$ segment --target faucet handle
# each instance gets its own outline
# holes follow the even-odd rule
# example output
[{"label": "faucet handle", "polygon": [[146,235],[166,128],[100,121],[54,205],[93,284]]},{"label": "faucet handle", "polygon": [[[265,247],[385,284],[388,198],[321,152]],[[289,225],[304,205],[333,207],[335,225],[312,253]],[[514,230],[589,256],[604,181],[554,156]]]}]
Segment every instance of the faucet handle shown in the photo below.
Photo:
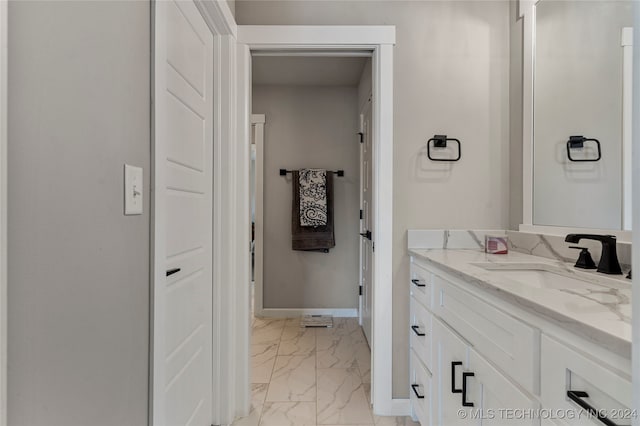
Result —
[{"label": "faucet handle", "polygon": [[587,247],[573,246],[569,246],[569,248],[576,249],[580,249],[581,252],[577,261],[574,267],[585,269],[596,269],[597,267],[593,260],[588,248]]}]

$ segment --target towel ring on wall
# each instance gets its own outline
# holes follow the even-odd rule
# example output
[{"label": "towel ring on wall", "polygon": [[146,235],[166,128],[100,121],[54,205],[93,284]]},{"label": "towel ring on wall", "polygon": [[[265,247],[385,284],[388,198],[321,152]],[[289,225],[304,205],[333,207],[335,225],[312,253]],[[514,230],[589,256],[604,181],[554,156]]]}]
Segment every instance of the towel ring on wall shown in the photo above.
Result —
[{"label": "towel ring on wall", "polygon": [[[295,170],[279,169],[279,175],[281,176],[285,176],[288,174],[293,172]],[[344,170],[340,170],[334,171],[327,170],[328,173],[333,173],[340,177],[343,177],[344,175]]]},{"label": "towel ring on wall", "polygon": [[[451,162],[456,162],[460,160],[461,156],[461,144],[459,140],[455,138],[448,138],[447,135],[434,135],[434,137],[428,140],[427,145],[427,154],[428,158],[432,161]],[[431,156],[431,142],[433,142],[433,148],[446,148],[449,141],[457,142],[458,150],[458,154],[456,158],[435,158]]]},{"label": "towel ring on wall", "polygon": [[[570,161],[575,162],[595,162],[599,161],[602,157],[601,152],[601,145],[598,139],[591,138],[587,138],[583,136],[571,136],[567,142],[567,154]],[[571,149],[580,149],[584,148],[584,143],[588,141],[595,142],[597,149],[597,158],[585,159],[576,159],[572,158],[571,153]]]}]

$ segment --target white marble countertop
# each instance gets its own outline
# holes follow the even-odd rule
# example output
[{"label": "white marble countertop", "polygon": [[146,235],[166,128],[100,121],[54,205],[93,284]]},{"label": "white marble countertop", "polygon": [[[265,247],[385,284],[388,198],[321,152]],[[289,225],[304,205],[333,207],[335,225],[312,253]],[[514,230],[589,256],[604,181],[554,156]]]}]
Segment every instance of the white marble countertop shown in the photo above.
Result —
[{"label": "white marble countertop", "polygon": [[[505,255],[497,255],[487,254],[482,251],[466,249],[409,249],[410,254],[439,268],[471,285],[476,286],[558,324],[567,329],[607,348],[627,358],[631,355],[632,328],[631,323],[631,281],[621,276],[609,276],[590,270],[577,269],[571,264],[512,251]],[[536,288],[511,279],[500,271],[492,271],[473,264],[481,262],[506,263],[528,263],[543,264],[555,269],[561,268],[563,273],[594,284],[593,288],[557,289]],[[507,267],[501,268],[498,264],[495,269],[508,269]]]}]

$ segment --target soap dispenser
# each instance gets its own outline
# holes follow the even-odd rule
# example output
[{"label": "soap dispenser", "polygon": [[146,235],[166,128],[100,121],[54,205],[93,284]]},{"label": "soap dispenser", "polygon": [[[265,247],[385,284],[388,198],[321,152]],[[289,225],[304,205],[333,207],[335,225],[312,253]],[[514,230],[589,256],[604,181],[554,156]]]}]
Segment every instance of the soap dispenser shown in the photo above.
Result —
[{"label": "soap dispenser", "polygon": [[574,267],[585,269],[596,269],[597,267],[593,260],[588,248],[587,247],[571,246],[568,248],[576,249],[580,249],[581,251],[578,259]]}]

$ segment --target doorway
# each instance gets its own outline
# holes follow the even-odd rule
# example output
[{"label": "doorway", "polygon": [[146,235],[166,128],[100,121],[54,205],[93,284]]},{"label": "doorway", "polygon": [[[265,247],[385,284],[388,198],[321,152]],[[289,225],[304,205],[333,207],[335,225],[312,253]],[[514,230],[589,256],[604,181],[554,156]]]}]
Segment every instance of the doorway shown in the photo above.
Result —
[{"label": "doorway", "polygon": [[[255,283],[254,309],[258,317],[294,317],[302,315],[331,315],[335,317],[358,317],[360,276],[360,248],[362,214],[361,188],[370,188],[370,184],[361,186],[360,154],[361,150],[359,104],[371,91],[371,52],[340,53],[306,56],[302,51],[288,57],[276,52],[261,52],[252,57],[253,90],[252,98],[253,116],[252,149],[256,154],[252,169],[260,169],[251,184],[256,191],[252,201],[253,258]],[[295,174],[304,169],[326,170],[327,178],[326,211],[330,223],[326,228],[314,227],[313,241],[301,241],[309,236],[306,230],[293,225],[294,216],[299,215],[300,206],[292,206]]]},{"label": "doorway", "polygon": [[[239,110],[247,114],[240,121],[240,128],[246,135],[247,169],[249,165],[251,85],[251,52],[276,50],[290,54],[304,50],[312,52],[369,50],[372,57],[372,92],[374,101],[371,136],[374,155],[372,163],[372,205],[373,210],[372,239],[375,244],[375,259],[372,272],[371,347],[372,351],[371,396],[374,412],[379,415],[407,415],[410,410],[408,399],[393,399],[392,394],[392,378],[389,373],[392,369],[393,354],[392,347],[392,312],[389,301],[392,295],[392,239],[393,125],[393,46],[395,42],[395,28],[391,26],[370,27],[366,26],[267,26],[238,26],[238,62],[240,79],[238,87],[239,99]],[[238,320],[243,320],[249,316],[249,303],[246,311],[237,311]],[[248,182],[246,196],[249,201],[249,187]],[[269,119],[267,115],[265,126],[269,126]],[[247,269],[251,265],[247,257]]]}]

